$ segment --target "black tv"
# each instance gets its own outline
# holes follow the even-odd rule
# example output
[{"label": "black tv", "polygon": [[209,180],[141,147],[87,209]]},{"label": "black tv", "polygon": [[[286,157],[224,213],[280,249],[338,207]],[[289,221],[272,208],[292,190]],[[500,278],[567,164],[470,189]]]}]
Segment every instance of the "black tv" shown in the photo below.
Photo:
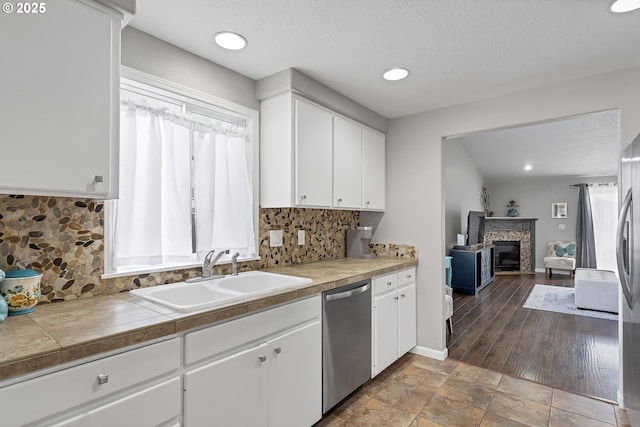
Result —
[{"label": "black tv", "polygon": [[484,232],[485,212],[477,211],[469,211],[467,225],[468,245],[473,245],[484,242]]}]

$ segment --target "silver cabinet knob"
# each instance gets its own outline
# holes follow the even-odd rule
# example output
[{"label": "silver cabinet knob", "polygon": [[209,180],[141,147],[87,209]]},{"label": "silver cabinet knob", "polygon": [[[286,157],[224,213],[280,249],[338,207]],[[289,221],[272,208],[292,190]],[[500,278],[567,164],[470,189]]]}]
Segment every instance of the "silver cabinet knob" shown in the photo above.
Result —
[{"label": "silver cabinet knob", "polygon": [[277,347],[275,348],[274,349],[274,353],[276,354],[280,354],[282,351],[281,347]]},{"label": "silver cabinet knob", "polygon": [[97,377],[97,381],[99,385],[105,384],[108,383],[109,378],[108,374],[99,374]]},{"label": "silver cabinet knob", "polygon": [[301,198],[301,200],[306,200],[307,198],[307,196],[306,195],[302,195]]},{"label": "silver cabinet knob", "polygon": [[386,286],[391,286],[392,284],[392,282],[390,281],[386,283],[388,285]]},{"label": "silver cabinet knob", "polygon": [[401,297],[404,298],[407,296],[405,294],[401,294]]},{"label": "silver cabinet knob", "polygon": [[102,176],[96,176],[95,175],[94,180],[96,183],[100,183],[104,182],[104,177]]},{"label": "silver cabinet knob", "polygon": [[398,296],[395,296],[394,299],[395,301],[399,300]]},{"label": "silver cabinet knob", "polygon": [[259,362],[264,363],[262,362],[266,362],[267,358],[267,356],[265,355],[260,355],[259,358]]}]

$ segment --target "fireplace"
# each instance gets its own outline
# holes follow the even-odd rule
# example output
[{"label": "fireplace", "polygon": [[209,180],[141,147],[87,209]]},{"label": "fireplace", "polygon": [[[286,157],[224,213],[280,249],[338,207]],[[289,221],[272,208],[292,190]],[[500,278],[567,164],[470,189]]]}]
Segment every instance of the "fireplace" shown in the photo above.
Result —
[{"label": "fireplace", "polygon": [[[484,238],[485,243],[498,242],[515,242],[519,243],[518,251],[520,255],[518,261],[519,265],[517,269],[514,266],[515,258],[512,254],[508,259],[508,268],[495,268],[497,272],[504,274],[523,273],[533,273],[535,270],[535,254],[536,250],[535,245],[535,224],[538,218],[516,217],[485,217]],[[495,255],[496,267],[498,267],[499,261],[498,249],[496,246]],[[501,259],[506,260],[504,254]]]},{"label": "fireplace", "polygon": [[495,250],[494,260],[495,264],[495,271],[520,271],[520,241],[502,240],[494,240]]}]

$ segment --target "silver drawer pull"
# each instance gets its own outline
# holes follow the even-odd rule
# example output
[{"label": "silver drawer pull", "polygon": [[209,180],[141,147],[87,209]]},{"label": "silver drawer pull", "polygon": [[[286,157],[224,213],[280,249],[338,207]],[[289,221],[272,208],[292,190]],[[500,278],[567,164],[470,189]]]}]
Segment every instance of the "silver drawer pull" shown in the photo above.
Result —
[{"label": "silver drawer pull", "polygon": [[280,354],[282,350],[281,351],[281,347],[278,347],[274,348],[274,353],[276,354]]},{"label": "silver drawer pull", "polygon": [[392,284],[392,283],[390,280],[388,283],[387,281],[387,286],[391,286]]},{"label": "silver drawer pull", "polygon": [[401,297],[404,298],[407,296],[405,294],[401,294]]},{"label": "silver drawer pull", "polygon": [[398,301],[396,300],[398,300],[400,299],[396,296],[395,295],[394,300]]},{"label": "silver drawer pull", "polygon": [[108,383],[109,378],[108,374],[99,374],[97,377],[97,381],[99,385],[102,385]]},{"label": "silver drawer pull", "polygon": [[266,362],[267,358],[267,356],[265,355],[260,355],[259,357],[259,361],[262,362]]},{"label": "silver drawer pull", "polygon": [[411,273],[410,275],[409,273],[407,276],[407,279],[411,279],[412,277]]},{"label": "silver drawer pull", "polygon": [[94,182],[99,183],[105,182],[104,181],[104,177],[102,176],[96,175],[94,178]]}]

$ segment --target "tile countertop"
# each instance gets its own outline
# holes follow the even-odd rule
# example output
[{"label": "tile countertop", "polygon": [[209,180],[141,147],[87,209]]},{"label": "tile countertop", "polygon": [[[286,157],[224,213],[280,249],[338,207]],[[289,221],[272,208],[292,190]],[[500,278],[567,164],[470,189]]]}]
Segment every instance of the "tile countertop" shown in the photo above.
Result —
[{"label": "tile countertop", "polygon": [[373,259],[359,259],[345,258],[269,269],[264,271],[312,278],[313,284],[278,291],[225,306],[185,313],[176,311],[132,295],[127,292],[38,306],[34,313],[10,317],[0,324],[0,381],[9,378],[147,341],[245,314],[352,283],[417,265],[417,260],[413,259],[378,257]]}]

